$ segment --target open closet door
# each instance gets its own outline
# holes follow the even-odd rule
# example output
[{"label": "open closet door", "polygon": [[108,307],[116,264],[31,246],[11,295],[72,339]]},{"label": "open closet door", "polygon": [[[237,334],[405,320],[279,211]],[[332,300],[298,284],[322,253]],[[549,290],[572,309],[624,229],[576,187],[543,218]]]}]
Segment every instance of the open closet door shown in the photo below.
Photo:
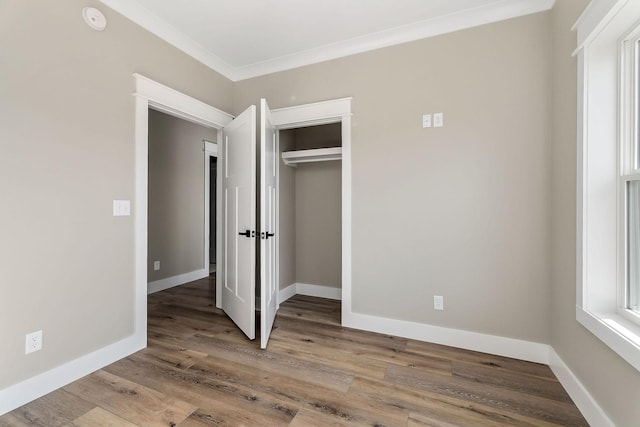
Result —
[{"label": "open closet door", "polygon": [[255,259],[256,165],[256,107],[252,105],[223,129],[223,151],[222,156],[223,166],[223,203],[225,212],[223,230],[223,242],[224,266],[223,270],[221,307],[225,312],[250,339],[255,339]]},{"label": "open closet door", "polygon": [[277,293],[278,285],[276,281],[276,247],[275,243],[276,223],[276,173],[278,162],[275,127],[271,121],[271,114],[265,99],[261,99],[261,125],[260,152],[261,156],[260,213],[260,242],[261,246],[260,257],[260,271],[261,305],[260,317],[261,333],[261,348],[266,348],[277,310]]}]

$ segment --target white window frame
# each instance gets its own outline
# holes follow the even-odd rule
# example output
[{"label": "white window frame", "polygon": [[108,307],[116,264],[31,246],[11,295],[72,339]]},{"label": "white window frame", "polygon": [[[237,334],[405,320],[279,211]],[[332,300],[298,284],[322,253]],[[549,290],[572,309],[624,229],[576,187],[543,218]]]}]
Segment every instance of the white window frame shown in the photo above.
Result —
[{"label": "white window frame", "polygon": [[636,174],[629,169],[629,161],[633,156],[631,140],[636,132],[630,125],[636,106],[636,100],[629,97],[629,84],[634,79],[624,61],[629,59],[623,48],[625,40],[637,36],[634,29],[640,27],[640,0],[592,0],[576,24],[578,35],[578,95],[577,258],[577,297],[576,318],[584,326],[640,372],[640,319],[637,314],[627,309],[626,230],[626,180]]},{"label": "white window frame", "polygon": [[621,41],[619,46],[620,56],[619,60],[621,81],[620,92],[620,127],[619,148],[620,152],[619,167],[619,183],[618,196],[619,204],[618,208],[619,218],[618,250],[621,255],[619,262],[618,305],[618,314],[640,326],[640,313],[629,309],[629,279],[628,204],[627,187],[629,182],[640,181],[640,146],[638,142],[639,109],[638,102],[638,78],[640,74],[638,53],[638,45],[640,41],[640,21]]}]

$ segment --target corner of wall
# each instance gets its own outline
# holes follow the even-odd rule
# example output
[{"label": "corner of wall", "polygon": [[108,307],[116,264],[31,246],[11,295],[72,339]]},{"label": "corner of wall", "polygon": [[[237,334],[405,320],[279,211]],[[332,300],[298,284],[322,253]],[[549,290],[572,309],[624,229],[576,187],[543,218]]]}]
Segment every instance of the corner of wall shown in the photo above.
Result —
[{"label": "corner of wall", "polygon": [[615,427],[615,425],[608,417],[598,403],[551,346],[550,349],[548,364],[577,407],[591,426]]}]

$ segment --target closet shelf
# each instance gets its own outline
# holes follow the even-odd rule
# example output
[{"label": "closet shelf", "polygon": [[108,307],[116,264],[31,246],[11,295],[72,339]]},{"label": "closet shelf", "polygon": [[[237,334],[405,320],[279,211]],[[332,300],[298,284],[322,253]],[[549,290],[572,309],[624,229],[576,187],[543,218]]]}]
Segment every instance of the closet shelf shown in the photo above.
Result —
[{"label": "closet shelf", "polygon": [[303,163],[325,161],[341,160],[342,156],[342,147],[334,147],[328,148],[302,150],[282,152],[282,159],[286,165],[294,167],[299,163]]}]

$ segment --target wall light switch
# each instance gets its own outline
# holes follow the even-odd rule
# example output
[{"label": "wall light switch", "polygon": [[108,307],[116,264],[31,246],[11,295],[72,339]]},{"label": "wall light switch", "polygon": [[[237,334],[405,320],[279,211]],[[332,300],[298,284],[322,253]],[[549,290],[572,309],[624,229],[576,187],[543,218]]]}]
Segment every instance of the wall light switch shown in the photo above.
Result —
[{"label": "wall light switch", "polygon": [[424,114],[423,116],[422,127],[425,128],[430,128],[432,125],[432,118],[431,114]]},{"label": "wall light switch", "polygon": [[114,200],[113,203],[113,216],[129,216],[131,213],[130,201],[128,200]]},{"label": "wall light switch", "polygon": [[444,125],[444,117],[443,113],[434,113],[433,116],[433,126],[436,127],[443,127]]}]

